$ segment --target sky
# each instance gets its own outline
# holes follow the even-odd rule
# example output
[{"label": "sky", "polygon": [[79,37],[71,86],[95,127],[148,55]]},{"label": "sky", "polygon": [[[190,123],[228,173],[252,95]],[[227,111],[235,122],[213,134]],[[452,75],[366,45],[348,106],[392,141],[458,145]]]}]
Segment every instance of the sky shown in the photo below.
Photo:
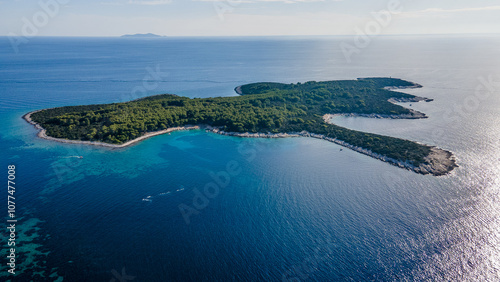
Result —
[{"label": "sky", "polygon": [[265,36],[288,35],[353,35],[363,33],[374,35],[416,34],[439,34],[500,33],[500,1],[496,0],[325,0],[88,0],[84,1],[70,0],[0,0],[0,36],[119,36],[124,34],[151,33],[168,36]]}]

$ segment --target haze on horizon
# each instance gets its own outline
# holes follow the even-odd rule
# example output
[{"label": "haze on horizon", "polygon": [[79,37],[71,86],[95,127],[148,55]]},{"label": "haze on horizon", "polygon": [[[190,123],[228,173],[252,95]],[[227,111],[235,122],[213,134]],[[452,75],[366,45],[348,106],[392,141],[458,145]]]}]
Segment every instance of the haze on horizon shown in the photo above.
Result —
[{"label": "haze on horizon", "polygon": [[[500,6],[497,0],[445,0],[441,1],[419,0],[244,0],[91,0],[87,1],[63,0],[46,0],[34,1],[22,0],[10,1],[0,0],[0,36],[22,35],[28,31],[33,36],[119,36],[124,34],[147,33],[169,36],[257,36],[280,35],[350,35],[362,30],[383,11],[394,10],[380,19],[384,23],[375,34],[433,34],[498,33],[500,29]],[[36,28],[36,32],[32,32],[26,27],[32,23]]]}]

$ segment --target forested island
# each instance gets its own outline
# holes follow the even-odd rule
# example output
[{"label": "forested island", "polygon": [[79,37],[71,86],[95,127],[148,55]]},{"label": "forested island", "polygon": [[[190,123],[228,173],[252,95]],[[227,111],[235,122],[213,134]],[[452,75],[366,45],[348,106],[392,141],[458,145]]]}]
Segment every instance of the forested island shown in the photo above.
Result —
[{"label": "forested island", "polygon": [[435,147],[397,138],[347,129],[328,122],[330,115],[354,115],[387,118],[426,118],[424,114],[398,105],[393,102],[427,101],[431,100],[391,90],[395,89],[422,86],[405,80],[390,78],[364,78],[355,80],[332,81],[289,84],[265,82],[239,86],[234,90],[241,95],[233,97],[199,98],[190,98],[169,94],[158,95],[122,103],[62,107],[41,110],[26,114],[24,118],[41,129],[39,136],[53,140],[115,146],[131,144],[135,140],[179,129],[203,128],[221,134],[245,137],[275,137],[306,136],[324,139],[387,162],[422,174],[445,175],[457,166],[453,155],[449,152]]}]

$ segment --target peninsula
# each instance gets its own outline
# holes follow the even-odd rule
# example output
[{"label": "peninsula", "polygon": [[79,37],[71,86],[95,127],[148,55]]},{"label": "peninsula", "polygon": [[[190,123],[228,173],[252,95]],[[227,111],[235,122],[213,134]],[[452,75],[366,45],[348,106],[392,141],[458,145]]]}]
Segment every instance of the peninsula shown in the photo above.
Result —
[{"label": "peninsula", "polygon": [[203,128],[214,133],[243,137],[277,138],[303,136],[324,139],[397,166],[422,174],[445,175],[457,167],[455,159],[451,152],[431,146],[403,139],[357,131],[338,126],[330,122],[330,116],[336,115],[364,116],[378,118],[426,118],[425,114],[395,104],[395,102],[415,102],[432,100],[392,90],[404,88],[416,88],[422,86],[408,81],[392,78],[361,78],[363,79],[287,84],[270,82],[254,83],[236,87],[235,91],[241,95],[234,97],[196,98],[192,99],[170,94],[157,95],[123,103],[77,106],[70,106],[41,110],[29,113],[23,117],[40,130],[39,137],[69,143],[83,143],[111,147],[123,147],[148,137],[173,131]]}]

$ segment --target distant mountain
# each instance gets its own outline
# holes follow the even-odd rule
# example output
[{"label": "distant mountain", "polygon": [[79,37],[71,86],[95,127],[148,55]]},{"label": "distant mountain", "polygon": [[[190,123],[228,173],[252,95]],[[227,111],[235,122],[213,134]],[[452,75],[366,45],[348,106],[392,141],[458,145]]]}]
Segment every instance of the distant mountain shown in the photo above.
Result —
[{"label": "distant mountain", "polygon": [[127,38],[160,38],[165,36],[163,36],[157,35],[152,33],[149,33],[145,34],[131,34],[123,35],[120,37]]}]

